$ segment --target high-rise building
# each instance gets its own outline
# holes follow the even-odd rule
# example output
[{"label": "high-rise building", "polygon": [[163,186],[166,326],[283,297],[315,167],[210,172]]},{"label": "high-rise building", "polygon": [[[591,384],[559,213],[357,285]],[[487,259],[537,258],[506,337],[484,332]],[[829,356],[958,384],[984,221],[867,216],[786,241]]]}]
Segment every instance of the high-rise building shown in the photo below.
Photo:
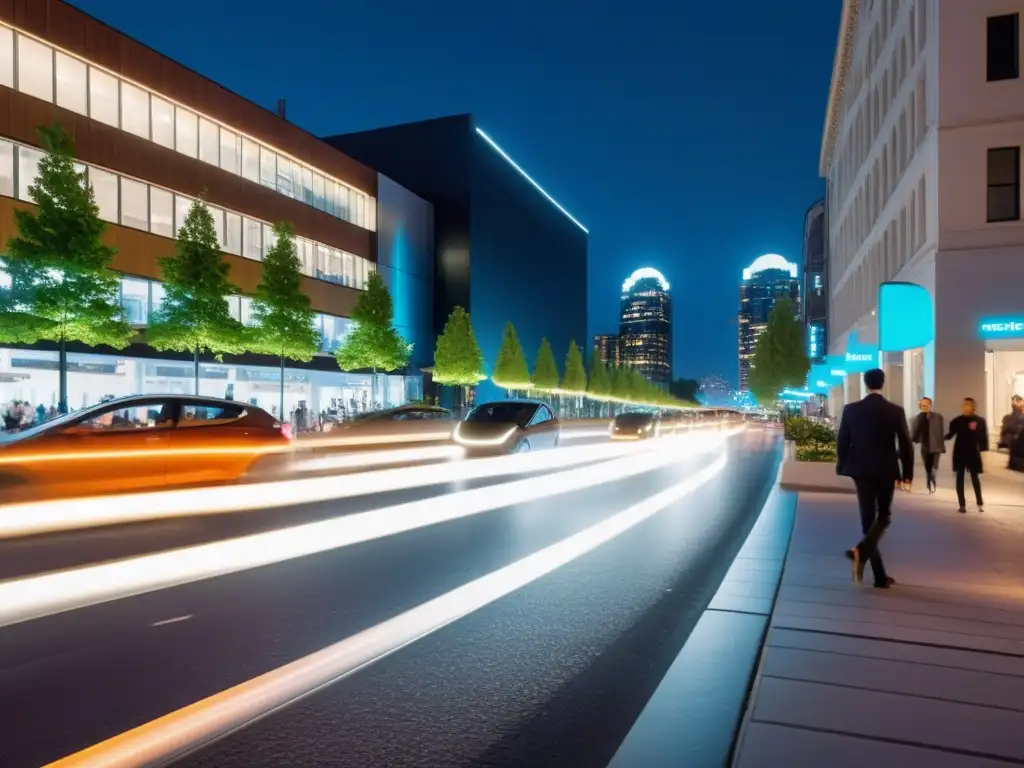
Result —
[{"label": "high-rise building", "polygon": [[793,302],[797,320],[801,318],[800,297],[800,284],[798,278],[798,266],[778,254],[768,254],[760,257],[744,270],[739,292],[738,335],[739,357],[739,390],[744,391],[749,390],[749,377],[758,338],[765,331],[773,307],[779,299],[786,298]]},{"label": "high-rise building", "polygon": [[620,337],[617,335],[598,335],[594,337],[593,350],[594,359],[598,360],[606,366],[614,365],[618,366],[621,362],[620,345]]},{"label": "high-rise building", "polygon": [[635,367],[652,383],[667,389],[672,377],[671,350],[671,301],[668,282],[660,272],[651,268],[641,268],[632,273],[623,283],[621,297],[619,347],[622,363]]},{"label": "high-rise building", "polygon": [[827,286],[828,282],[825,235],[825,201],[821,200],[814,204],[806,214],[804,228],[804,263],[802,299],[802,318],[806,341],[808,358],[813,362],[820,362],[827,354],[828,322],[827,314],[828,304]]},{"label": "high-rise building", "polygon": [[[827,180],[830,354],[843,355],[851,335],[866,348],[879,349],[879,329],[924,324],[931,339],[919,346],[884,353],[888,397],[911,410],[922,395],[932,397],[939,411],[956,413],[964,396],[974,397],[980,412],[996,430],[1014,392],[1024,394],[1024,308],[1020,277],[1024,272],[1024,223],[1021,216],[1021,154],[1024,143],[1024,80],[1021,76],[1021,22],[1024,0],[859,0],[844,0],[820,155],[820,174]],[[922,312],[909,316],[899,307],[878,306],[881,283],[912,283],[931,295]],[[861,377],[851,372],[829,397],[838,406],[863,396]]]}]

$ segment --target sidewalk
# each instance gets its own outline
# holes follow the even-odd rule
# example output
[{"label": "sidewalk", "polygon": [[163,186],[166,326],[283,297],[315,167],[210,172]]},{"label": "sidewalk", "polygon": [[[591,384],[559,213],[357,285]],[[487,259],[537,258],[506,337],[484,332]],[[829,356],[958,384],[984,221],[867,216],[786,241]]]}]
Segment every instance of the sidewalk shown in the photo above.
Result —
[{"label": "sidewalk", "polygon": [[1024,482],[994,466],[1000,457],[992,456],[985,476],[986,514],[975,512],[968,482],[968,515],[958,515],[947,455],[939,493],[929,497],[923,487],[923,471],[913,494],[896,494],[892,526],[881,544],[889,571],[899,582],[891,591],[854,586],[843,551],[860,537],[855,497],[844,494],[801,493],[791,542],[759,667],[735,751],[734,765],[740,768],[788,766],[875,767],[983,768],[1024,763]]}]

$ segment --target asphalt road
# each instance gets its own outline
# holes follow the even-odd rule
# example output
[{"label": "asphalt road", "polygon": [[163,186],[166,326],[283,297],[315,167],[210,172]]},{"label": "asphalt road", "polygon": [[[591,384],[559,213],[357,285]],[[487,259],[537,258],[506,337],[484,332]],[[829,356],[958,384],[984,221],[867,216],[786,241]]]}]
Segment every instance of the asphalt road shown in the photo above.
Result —
[{"label": "asphalt road", "polygon": [[[731,441],[727,470],[685,499],[586,556],[376,663],[183,759],[180,764],[203,766],[555,766],[605,766],[721,581],[773,482],[779,456],[778,438],[769,433],[751,431]],[[584,529],[649,496],[710,461],[702,455],[633,478],[272,565],[47,617],[0,630],[0,716],[5,725],[0,745],[0,767],[44,764],[323,648]],[[167,539],[157,528],[138,527],[148,546]],[[75,539],[62,539],[54,551],[66,551]]]}]

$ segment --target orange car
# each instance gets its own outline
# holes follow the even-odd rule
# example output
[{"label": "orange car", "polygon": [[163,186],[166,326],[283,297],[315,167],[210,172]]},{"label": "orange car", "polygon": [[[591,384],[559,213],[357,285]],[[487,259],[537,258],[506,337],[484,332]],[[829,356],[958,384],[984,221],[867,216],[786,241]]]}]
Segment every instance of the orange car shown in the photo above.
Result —
[{"label": "orange car", "polygon": [[164,487],[235,481],[258,473],[264,477],[282,469],[289,462],[291,441],[288,428],[258,407],[234,401],[183,395],[141,395],[112,400],[15,433],[0,434],[0,500],[7,501],[114,492],[160,489]]}]

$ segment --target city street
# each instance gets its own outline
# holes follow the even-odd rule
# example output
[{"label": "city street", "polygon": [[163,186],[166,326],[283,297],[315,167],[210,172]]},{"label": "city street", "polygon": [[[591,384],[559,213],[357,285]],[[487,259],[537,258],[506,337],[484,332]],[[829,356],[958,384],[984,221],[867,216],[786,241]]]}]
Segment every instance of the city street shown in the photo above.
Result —
[{"label": "city street", "polygon": [[[355,497],[132,523],[13,538],[0,542],[0,709],[6,714],[0,766],[44,765],[145,724],[157,733],[177,709],[176,752],[162,752],[186,765],[605,766],[699,617],[748,532],[775,477],[780,451],[775,433],[752,429],[691,434],[623,447],[599,460],[595,452],[612,449],[605,440],[579,440],[552,451],[499,459],[527,462],[487,477],[471,477]],[[453,466],[485,468],[488,460],[437,463],[438,479]],[[337,484],[367,482],[365,473],[335,478]],[[118,755],[116,741],[91,755]],[[222,705],[193,705],[217,694]],[[308,481],[294,480],[299,498]]]}]

